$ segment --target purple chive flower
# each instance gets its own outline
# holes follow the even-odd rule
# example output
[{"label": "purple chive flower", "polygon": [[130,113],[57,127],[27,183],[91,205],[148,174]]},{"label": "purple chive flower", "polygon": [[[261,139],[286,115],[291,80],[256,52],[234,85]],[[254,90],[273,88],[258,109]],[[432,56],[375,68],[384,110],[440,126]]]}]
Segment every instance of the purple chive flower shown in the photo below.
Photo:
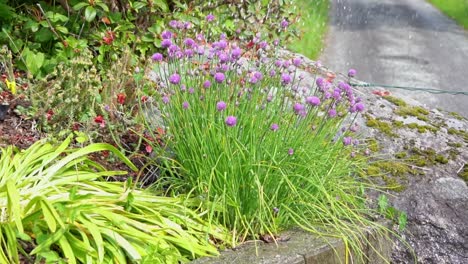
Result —
[{"label": "purple chive flower", "polygon": [[338,88],[334,90],[332,96],[335,100],[340,100],[341,98],[341,92]]},{"label": "purple chive flower", "polygon": [[192,27],[192,23],[188,22],[185,22],[184,21],[183,26],[184,29],[188,29]]},{"label": "purple chive flower", "polygon": [[227,48],[228,44],[226,40],[222,39],[218,42],[218,43],[217,47],[222,50],[225,50],[223,49]]},{"label": "purple chive flower", "polygon": [[263,74],[260,72],[257,71],[253,73],[254,77],[258,80],[262,80],[263,78]]},{"label": "purple chive flower", "polygon": [[161,45],[163,48],[167,48],[171,46],[172,45],[172,41],[169,39],[163,39],[161,43]]},{"label": "purple chive flower", "polygon": [[163,59],[163,55],[160,53],[154,53],[151,58],[152,58],[153,61],[162,61]]},{"label": "purple chive flower", "polygon": [[191,94],[195,93],[194,92],[194,88],[190,87],[192,88],[189,88],[188,92]]},{"label": "purple chive flower", "polygon": [[226,103],[223,101],[219,101],[218,103],[217,101],[216,108],[218,111],[222,111],[226,109]]},{"label": "purple chive flower", "polygon": [[205,53],[205,48],[201,46],[200,46],[196,48],[196,51],[198,55],[204,55]]},{"label": "purple chive flower", "polygon": [[185,56],[189,58],[192,58],[194,54],[194,51],[192,49],[188,49],[184,51]]},{"label": "purple chive flower", "polygon": [[169,26],[173,28],[177,28],[178,26],[178,21],[174,20],[172,20],[169,22]]},{"label": "purple chive flower", "polygon": [[237,59],[240,58],[241,54],[242,54],[242,50],[238,47],[237,47],[233,49],[231,53],[231,55],[233,59]]},{"label": "purple chive flower", "polygon": [[301,65],[302,61],[302,59],[298,57],[297,57],[293,59],[293,65],[297,67]]},{"label": "purple chive flower", "polygon": [[275,123],[273,123],[270,128],[272,131],[277,131],[279,129],[279,125]]},{"label": "purple chive flower", "polygon": [[259,43],[259,47],[262,49],[266,49],[268,47],[268,43],[266,41],[262,41]]},{"label": "purple chive flower", "polygon": [[283,29],[287,27],[288,27],[289,24],[287,20],[283,19],[280,24],[280,25]]},{"label": "purple chive flower", "polygon": [[169,77],[169,82],[173,84],[179,84],[181,79],[180,75],[176,73],[175,73]]},{"label": "purple chive flower", "polygon": [[293,107],[293,109],[296,114],[300,114],[301,112],[305,110],[305,107],[301,104],[299,103],[295,103]]},{"label": "purple chive flower", "polygon": [[316,106],[320,105],[320,99],[318,97],[314,96],[310,96],[306,98],[306,103],[310,104],[311,105]]},{"label": "purple chive flower", "polygon": [[330,109],[328,112],[328,116],[331,117],[336,117],[337,113],[338,112],[334,109]]},{"label": "purple chive flower", "polygon": [[360,103],[358,103],[354,106],[356,107],[356,111],[361,112],[363,111],[365,107],[364,108],[364,104]]},{"label": "purple chive flower", "polygon": [[293,155],[294,153],[294,151],[291,147],[288,151],[289,156],[290,155]]},{"label": "purple chive flower", "polygon": [[250,79],[249,80],[249,81],[251,84],[255,84],[259,81],[258,80],[255,76],[256,75],[252,75]]},{"label": "purple chive flower", "polygon": [[290,61],[286,60],[285,60],[282,65],[284,69],[285,67],[285,69],[289,68],[290,64],[291,65]]},{"label": "purple chive flower", "polygon": [[189,108],[189,104],[186,100],[184,103],[183,101],[182,107],[185,109]]},{"label": "purple chive flower", "polygon": [[196,39],[201,42],[202,41],[205,39],[203,34],[202,33],[198,33],[197,35],[196,33]]},{"label": "purple chive flower", "polygon": [[162,101],[164,104],[168,104],[170,101],[169,97],[168,96],[164,96],[162,97]]},{"label": "purple chive flower", "polygon": [[367,156],[371,154],[371,151],[368,149],[367,148],[364,152],[365,155]]},{"label": "purple chive flower", "polygon": [[352,126],[348,129],[352,132],[357,132],[359,128],[358,125],[353,125],[355,126]]},{"label": "purple chive flower", "polygon": [[276,75],[276,72],[273,68],[271,71],[270,69],[269,75],[272,77]]},{"label": "purple chive flower", "polygon": [[166,30],[162,32],[161,35],[162,39],[171,39],[173,35],[171,31],[168,31]]},{"label": "purple chive flower", "polygon": [[282,83],[283,85],[287,85],[287,84],[291,83],[292,79],[290,75],[286,73],[282,73],[281,77]]},{"label": "purple chive flower", "polygon": [[338,84],[338,88],[339,88],[344,91],[347,92],[351,90],[351,88],[347,83],[340,81]]},{"label": "purple chive flower", "polygon": [[168,47],[168,51],[171,53],[174,53],[180,50],[180,49],[177,45],[173,44],[172,44]]},{"label": "purple chive flower", "polygon": [[226,53],[222,52],[218,55],[218,56],[220,63],[225,63],[229,61],[229,57]]},{"label": "purple chive flower", "polygon": [[206,21],[211,22],[215,19],[215,16],[212,14],[208,14],[206,17]]},{"label": "purple chive flower", "polygon": [[225,79],[225,75],[223,73],[219,72],[217,72],[214,77],[215,81],[218,83],[222,83]]},{"label": "purple chive flower", "polygon": [[355,77],[355,76],[357,73],[358,72],[354,69],[349,69],[348,73],[348,77]]},{"label": "purple chive flower", "polygon": [[276,68],[277,67],[281,67],[283,63],[282,60],[276,60],[275,63]]},{"label": "purple chive flower", "polygon": [[343,140],[343,144],[346,146],[350,145],[352,142],[352,137],[344,137]]},{"label": "purple chive flower", "polygon": [[231,127],[235,126],[237,122],[237,118],[234,116],[228,116],[225,121],[225,122],[227,126]]},{"label": "purple chive flower", "polygon": [[275,46],[278,46],[280,41],[278,40],[280,39],[275,39],[273,42],[274,47]]},{"label": "purple chive flower", "polygon": [[184,45],[188,47],[193,47],[195,45],[195,41],[194,40],[190,38],[186,38],[184,41]]},{"label": "purple chive flower", "polygon": [[321,78],[323,77],[318,77],[316,80],[316,85],[321,88],[324,88],[325,84],[325,79]]},{"label": "purple chive flower", "polygon": [[211,82],[208,80],[207,80],[203,83],[203,87],[205,88],[209,88],[211,86]]}]

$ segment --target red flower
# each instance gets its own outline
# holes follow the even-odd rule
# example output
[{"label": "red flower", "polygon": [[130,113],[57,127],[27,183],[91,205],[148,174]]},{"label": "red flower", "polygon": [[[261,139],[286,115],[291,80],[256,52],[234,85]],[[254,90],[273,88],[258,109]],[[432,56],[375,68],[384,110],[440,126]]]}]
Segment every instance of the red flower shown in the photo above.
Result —
[{"label": "red flower", "polygon": [[103,38],[103,42],[108,45],[111,45],[115,38],[115,33],[109,30],[110,31],[107,31],[105,36]]},{"label": "red flower", "polygon": [[48,120],[49,122],[54,114],[53,110],[51,109],[49,109],[46,113],[47,122]]},{"label": "red flower", "polygon": [[144,95],[141,97],[141,102],[145,103],[148,99],[148,97]]},{"label": "red flower", "polygon": [[76,122],[74,122],[72,126],[72,130],[75,131],[79,131],[80,127],[80,124]]},{"label": "red flower", "polygon": [[100,115],[99,115],[94,118],[94,122],[98,124],[102,127],[106,126],[105,125],[105,121],[104,118]]},{"label": "red flower", "polygon": [[120,93],[117,95],[117,99],[118,103],[123,105],[125,103],[126,95],[124,93]]},{"label": "red flower", "polygon": [[147,144],[145,148],[145,150],[147,153],[151,153],[153,150],[151,146],[152,145]]}]

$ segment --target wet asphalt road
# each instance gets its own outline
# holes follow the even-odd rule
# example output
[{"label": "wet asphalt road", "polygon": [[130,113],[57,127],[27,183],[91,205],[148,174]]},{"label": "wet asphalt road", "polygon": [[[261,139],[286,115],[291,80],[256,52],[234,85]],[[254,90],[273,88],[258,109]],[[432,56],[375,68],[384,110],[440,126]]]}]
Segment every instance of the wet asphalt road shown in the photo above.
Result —
[{"label": "wet asphalt road", "polygon": [[[424,0],[332,0],[330,27],[324,52],[320,58],[323,64],[334,71],[346,73],[349,68],[355,68],[358,72],[357,78],[366,82],[401,86],[422,87],[456,91],[468,91],[468,30],[463,29]],[[460,95],[437,95],[426,93],[388,89],[394,94],[415,99],[431,108],[441,108],[445,110],[458,112],[468,118],[468,96]]]}]

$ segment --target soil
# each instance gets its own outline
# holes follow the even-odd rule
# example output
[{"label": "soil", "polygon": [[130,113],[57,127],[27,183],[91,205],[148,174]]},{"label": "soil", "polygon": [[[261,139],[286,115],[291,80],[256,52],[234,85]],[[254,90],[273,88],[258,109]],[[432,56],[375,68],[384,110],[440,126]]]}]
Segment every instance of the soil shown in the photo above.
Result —
[{"label": "soil", "polygon": [[36,120],[33,119],[20,114],[16,110],[18,106],[27,107],[29,103],[27,100],[21,97],[14,99],[11,93],[4,91],[0,93],[0,102],[4,105],[8,105],[8,109],[4,116],[0,113],[0,134],[0,147],[5,147],[9,145],[14,145],[21,149],[25,149],[38,140],[44,137],[43,133],[39,132],[36,128]]}]

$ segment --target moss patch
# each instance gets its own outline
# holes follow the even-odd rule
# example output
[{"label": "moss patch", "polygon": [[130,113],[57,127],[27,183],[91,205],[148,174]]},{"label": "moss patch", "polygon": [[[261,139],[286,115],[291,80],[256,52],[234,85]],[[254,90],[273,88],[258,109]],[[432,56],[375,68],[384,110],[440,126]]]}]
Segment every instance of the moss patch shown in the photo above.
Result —
[{"label": "moss patch", "polygon": [[380,119],[376,119],[371,116],[367,114],[365,115],[366,121],[366,125],[369,127],[375,128],[376,129],[388,136],[391,137],[398,137],[398,135],[394,133],[392,127],[392,123],[379,120]]},{"label": "moss patch", "polygon": [[407,125],[408,128],[413,129],[417,129],[419,133],[424,133],[428,131],[432,132],[433,133],[437,133],[437,132],[439,129],[435,127],[428,125],[420,125],[416,123],[411,123]]},{"label": "moss patch", "polygon": [[465,120],[465,118],[459,114],[455,112],[450,112],[449,115],[457,119],[458,120]]},{"label": "moss patch", "polygon": [[448,134],[461,136],[465,142],[468,142],[468,132],[463,130],[459,130],[452,127],[447,130]]},{"label": "moss patch", "polygon": [[383,96],[382,98],[392,103],[397,106],[407,106],[407,103],[403,100],[399,98],[391,96]]},{"label": "moss patch", "polygon": [[430,119],[426,116],[429,114],[429,111],[426,109],[422,107],[418,106],[402,106],[396,109],[395,109],[394,113],[403,117],[412,116],[416,117],[418,120],[427,121]]},{"label": "moss patch", "polygon": [[393,120],[393,123],[392,121],[394,127],[399,128],[403,128],[404,126],[404,122],[395,120]]},{"label": "moss patch", "polygon": [[412,148],[410,151],[411,156],[409,158],[416,166],[420,166],[421,167],[433,165],[437,163],[444,164],[448,163],[448,158],[441,154],[436,153],[435,149],[429,148],[424,150],[416,148]]},{"label": "moss patch", "polygon": [[395,156],[396,158],[401,159],[405,158],[407,155],[407,153],[405,152],[398,152],[400,153],[396,153]]},{"label": "moss patch", "polygon": [[463,168],[458,175],[466,182],[468,183],[468,164],[465,164]]},{"label": "moss patch", "polygon": [[373,163],[373,165],[379,168],[382,172],[386,172],[396,177],[402,177],[406,174],[419,175],[421,175],[422,172],[418,170],[414,169],[413,169],[407,164],[402,162],[394,161],[380,161]]},{"label": "moss patch", "polygon": [[380,149],[380,147],[377,140],[372,138],[368,138],[366,143],[367,143],[369,150],[373,152],[378,152]]}]

